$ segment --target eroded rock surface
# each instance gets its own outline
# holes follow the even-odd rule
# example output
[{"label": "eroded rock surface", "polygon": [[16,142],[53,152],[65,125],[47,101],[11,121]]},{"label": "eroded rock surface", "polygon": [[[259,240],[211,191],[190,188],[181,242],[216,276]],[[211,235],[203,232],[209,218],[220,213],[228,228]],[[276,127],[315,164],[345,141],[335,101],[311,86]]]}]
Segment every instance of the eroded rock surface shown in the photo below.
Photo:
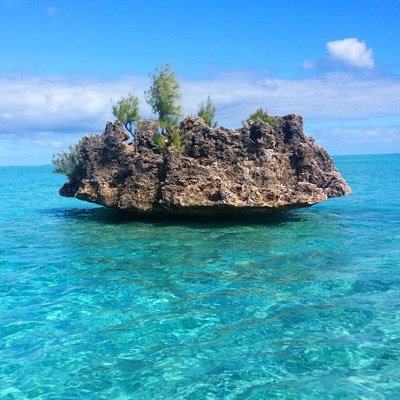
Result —
[{"label": "eroded rock surface", "polygon": [[80,177],[69,181],[60,190],[61,195],[68,196],[133,213],[148,214],[169,214],[206,215],[266,213],[313,205],[332,197],[347,195],[351,190],[336,169],[331,158],[324,149],[314,143],[314,139],[304,136],[302,118],[296,114],[276,118],[273,125],[257,120],[246,124],[243,128],[232,130],[223,128],[213,129],[204,124],[202,118],[188,117],[181,123],[181,132],[186,142],[186,151],[179,153],[172,144],[163,155],[152,140],[157,131],[157,122],[144,120],[136,132],[137,144],[127,142],[129,137],[119,122],[108,123],[103,134],[98,136],[92,135],[83,137],[80,153]]}]

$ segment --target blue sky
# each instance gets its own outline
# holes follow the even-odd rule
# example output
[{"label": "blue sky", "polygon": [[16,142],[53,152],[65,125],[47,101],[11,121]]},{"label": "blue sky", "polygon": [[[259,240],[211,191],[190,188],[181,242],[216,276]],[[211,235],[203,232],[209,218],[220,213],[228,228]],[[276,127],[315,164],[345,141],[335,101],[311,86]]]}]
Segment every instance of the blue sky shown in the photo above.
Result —
[{"label": "blue sky", "polygon": [[131,91],[140,98],[142,117],[152,117],[142,93],[149,87],[148,73],[166,62],[170,62],[180,79],[183,95],[182,104],[186,114],[195,113],[200,102],[210,95],[217,107],[217,119],[220,125],[232,128],[239,127],[243,119],[260,106],[266,107],[271,114],[282,115],[296,113],[303,115],[305,131],[332,154],[400,153],[400,0],[303,1],[205,0],[170,1],[78,0],[50,1],[35,0],[0,0],[0,165],[48,164],[55,153],[74,143],[85,133],[101,132],[108,120],[112,120],[111,103]]}]

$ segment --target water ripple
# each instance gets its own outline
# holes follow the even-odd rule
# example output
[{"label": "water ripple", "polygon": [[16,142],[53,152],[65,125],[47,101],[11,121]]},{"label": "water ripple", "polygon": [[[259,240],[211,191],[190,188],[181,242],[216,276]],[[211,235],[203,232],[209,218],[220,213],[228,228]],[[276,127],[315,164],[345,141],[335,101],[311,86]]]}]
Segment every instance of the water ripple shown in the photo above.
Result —
[{"label": "water ripple", "polygon": [[[2,183],[0,190],[0,398],[11,399],[308,399],[397,399],[400,385],[400,297],[399,260],[400,216],[395,198],[400,198],[400,156],[344,157],[336,161],[354,190],[353,195],[268,220],[233,221],[165,220],[128,220],[116,212],[56,196],[63,179],[52,175],[49,167],[19,168],[0,168]],[[382,176],[389,177],[382,189]]]}]

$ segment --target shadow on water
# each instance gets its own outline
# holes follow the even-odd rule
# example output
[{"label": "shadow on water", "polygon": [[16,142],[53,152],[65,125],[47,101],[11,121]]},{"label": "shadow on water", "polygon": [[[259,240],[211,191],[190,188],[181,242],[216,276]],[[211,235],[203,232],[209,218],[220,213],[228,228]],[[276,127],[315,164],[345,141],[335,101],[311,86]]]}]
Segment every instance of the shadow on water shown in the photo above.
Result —
[{"label": "shadow on water", "polygon": [[267,215],[250,215],[245,216],[241,215],[217,216],[188,216],[178,215],[162,216],[136,215],[124,213],[116,210],[99,207],[94,208],[60,209],[47,209],[43,211],[48,215],[62,219],[86,222],[94,222],[99,224],[118,225],[142,223],[159,226],[184,226],[193,228],[206,226],[211,227],[224,227],[246,225],[277,225],[303,221],[307,215],[298,210],[290,211]]}]

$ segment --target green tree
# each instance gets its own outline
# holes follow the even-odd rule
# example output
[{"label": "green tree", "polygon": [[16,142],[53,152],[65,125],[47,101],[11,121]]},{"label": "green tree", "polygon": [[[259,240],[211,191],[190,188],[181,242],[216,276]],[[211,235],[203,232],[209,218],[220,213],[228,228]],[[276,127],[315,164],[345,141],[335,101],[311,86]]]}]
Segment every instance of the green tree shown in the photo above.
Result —
[{"label": "green tree", "polygon": [[153,138],[154,142],[158,149],[161,153],[165,153],[167,149],[167,137],[159,133],[156,133]]},{"label": "green tree", "polygon": [[146,100],[151,107],[153,112],[158,115],[158,121],[163,133],[171,134],[170,126],[176,126],[181,115],[181,106],[177,102],[181,97],[180,86],[175,73],[171,69],[170,64],[167,63],[163,66],[156,69],[153,73],[149,75],[151,80],[152,84],[149,90],[145,92],[145,96]]},{"label": "green tree", "polygon": [[127,97],[123,97],[118,101],[116,105],[113,105],[112,110],[113,114],[118,120],[122,122],[126,129],[130,132],[135,140],[134,129],[134,125],[139,123],[140,119],[139,105],[139,101],[137,97],[129,93]]},{"label": "green tree", "polygon": [[202,102],[201,102],[197,115],[202,118],[207,125],[212,128],[216,128],[217,126],[217,121],[215,121],[215,114],[216,110],[215,106],[210,98],[210,96],[208,96],[206,104]]},{"label": "green tree", "polygon": [[185,151],[186,147],[186,142],[184,138],[182,136],[180,132],[180,128],[178,126],[174,126],[171,130],[170,134],[170,138],[172,143],[178,151],[182,153]]},{"label": "green tree", "polygon": [[169,145],[171,144],[181,153],[185,151],[186,147],[186,143],[185,139],[181,135],[179,126],[168,123],[164,124],[166,135],[162,133],[158,132],[154,135],[153,139],[156,145],[161,153],[165,153]]},{"label": "green tree", "polygon": [[63,174],[72,179],[80,177],[82,175],[83,171],[82,167],[80,163],[79,157],[81,142],[73,146],[69,146],[69,151],[67,152],[62,151],[53,156],[52,163],[56,168],[52,171],[57,174]]},{"label": "green tree", "polygon": [[265,110],[261,107],[260,107],[253,113],[244,121],[243,120],[243,125],[247,122],[259,119],[262,121],[272,124],[275,122],[275,117],[271,115],[268,114],[268,110],[266,108]]}]

